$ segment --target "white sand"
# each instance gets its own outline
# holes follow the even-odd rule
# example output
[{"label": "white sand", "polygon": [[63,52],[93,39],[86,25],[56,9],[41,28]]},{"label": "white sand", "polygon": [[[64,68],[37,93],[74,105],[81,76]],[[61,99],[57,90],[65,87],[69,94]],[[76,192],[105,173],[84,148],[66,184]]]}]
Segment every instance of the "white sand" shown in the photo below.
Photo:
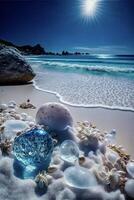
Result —
[{"label": "white sand", "polygon": [[[125,147],[125,148],[134,158],[134,112],[127,111],[111,110],[99,108],[81,108],[77,107],[67,106],[71,112],[73,116],[75,122],[78,121],[82,121],[86,120],[90,121],[97,126],[100,130],[104,130],[109,131],[113,128],[117,130],[117,143]],[[57,97],[55,95],[36,90],[32,85],[25,85],[23,86],[0,86],[0,103],[7,103],[11,100],[14,100],[19,104],[26,101],[29,98],[31,101],[36,107],[36,109],[34,110],[27,109],[29,110],[20,109],[22,113],[23,112],[27,112],[33,116],[35,117],[37,110],[43,103],[50,102],[57,102],[59,101]]]}]

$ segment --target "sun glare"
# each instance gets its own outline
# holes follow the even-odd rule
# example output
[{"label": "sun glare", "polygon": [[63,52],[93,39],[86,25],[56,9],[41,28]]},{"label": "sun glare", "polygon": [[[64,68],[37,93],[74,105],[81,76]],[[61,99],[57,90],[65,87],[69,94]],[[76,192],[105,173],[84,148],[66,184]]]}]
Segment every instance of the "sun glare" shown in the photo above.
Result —
[{"label": "sun glare", "polygon": [[83,7],[83,11],[85,15],[92,16],[94,15],[96,10],[97,4],[97,0],[86,0],[84,3]]},{"label": "sun glare", "polygon": [[100,10],[101,6],[101,0],[81,0],[81,1],[80,5],[82,13],[82,17],[86,19],[96,19],[96,18],[100,12],[101,8]]}]

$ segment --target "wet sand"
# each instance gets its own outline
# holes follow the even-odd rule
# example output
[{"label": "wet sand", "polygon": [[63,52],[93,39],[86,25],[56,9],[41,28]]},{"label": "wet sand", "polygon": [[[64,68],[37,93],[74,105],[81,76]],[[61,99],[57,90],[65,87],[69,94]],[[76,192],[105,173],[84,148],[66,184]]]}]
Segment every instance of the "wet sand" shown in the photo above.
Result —
[{"label": "wet sand", "polygon": [[[99,130],[104,131],[111,131],[112,129],[116,129],[117,131],[117,144],[122,145],[127,151],[129,153],[134,157],[134,112],[128,111],[114,110],[99,108],[83,108],[66,105],[69,109],[71,112],[74,119],[74,122],[87,120],[91,122],[96,125]],[[17,104],[24,102],[28,99],[30,99],[32,104],[34,104],[37,108],[33,110],[29,109],[26,110],[20,108],[21,112],[26,112],[35,117],[38,108],[43,104],[47,102],[59,102],[59,99],[53,94],[48,93],[41,91],[35,89],[33,85],[23,85],[19,86],[0,86],[0,103],[7,103],[11,100],[15,100]]]}]

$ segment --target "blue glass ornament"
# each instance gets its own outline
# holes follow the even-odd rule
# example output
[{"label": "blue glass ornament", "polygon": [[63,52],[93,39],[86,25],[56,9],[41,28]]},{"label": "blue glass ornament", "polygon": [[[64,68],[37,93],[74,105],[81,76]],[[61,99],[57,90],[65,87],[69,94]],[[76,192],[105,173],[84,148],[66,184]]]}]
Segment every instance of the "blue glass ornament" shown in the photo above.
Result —
[{"label": "blue glass ornament", "polygon": [[24,133],[17,137],[16,137],[14,141],[13,150],[16,160],[26,167],[30,166],[35,167],[40,167],[44,166],[45,169],[46,162],[51,161],[51,156],[53,149],[53,142],[51,137],[48,132],[40,128],[35,127],[35,128],[29,130],[24,132]]}]

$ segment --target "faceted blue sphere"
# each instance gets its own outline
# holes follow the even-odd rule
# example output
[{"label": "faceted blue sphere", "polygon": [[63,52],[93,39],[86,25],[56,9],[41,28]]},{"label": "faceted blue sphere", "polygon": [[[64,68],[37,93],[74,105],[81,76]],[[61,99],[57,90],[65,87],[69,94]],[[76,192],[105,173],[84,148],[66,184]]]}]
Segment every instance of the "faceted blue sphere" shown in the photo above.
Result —
[{"label": "faceted blue sphere", "polygon": [[51,160],[51,156],[53,149],[53,142],[51,137],[45,130],[35,127],[37,128],[34,128],[25,132],[19,136],[15,138],[13,147],[13,151],[16,158],[21,163],[26,166],[30,165],[33,166],[39,167],[40,166],[45,165],[46,160]]}]

